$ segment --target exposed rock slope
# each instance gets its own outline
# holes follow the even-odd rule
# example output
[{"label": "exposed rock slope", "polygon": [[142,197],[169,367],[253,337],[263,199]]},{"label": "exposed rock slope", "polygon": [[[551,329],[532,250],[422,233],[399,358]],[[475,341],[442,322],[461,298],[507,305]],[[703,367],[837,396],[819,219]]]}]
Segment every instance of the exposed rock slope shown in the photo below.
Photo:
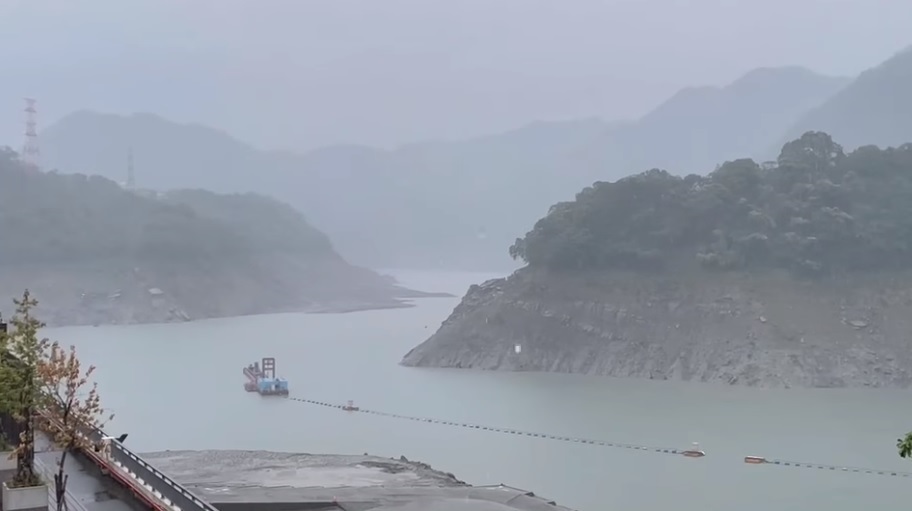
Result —
[{"label": "exposed rock slope", "polygon": [[848,154],[825,133],[810,132],[784,146],[776,164],[760,166],[750,160],[729,161],[707,176],[674,177],[657,169],[611,183],[599,182],[579,193],[574,201],[557,204],[509,251],[529,264],[508,279],[471,288],[463,302],[432,338],[407,355],[403,363],[413,365],[540,370],[780,386],[909,386],[912,357],[912,223],[912,143],[884,150],[867,146]]},{"label": "exposed rock slope", "polygon": [[493,280],[471,288],[461,303],[433,336],[404,356],[403,365],[417,366],[547,371],[658,379],[706,381],[757,386],[797,386],[820,387],[867,386],[908,387],[912,381],[909,334],[912,330],[912,274],[864,276],[818,282],[797,281],[781,270],[754,274],[706,274],[701,271],[653,277],[619,272],[557,274],[522,269],[506,279]]}]

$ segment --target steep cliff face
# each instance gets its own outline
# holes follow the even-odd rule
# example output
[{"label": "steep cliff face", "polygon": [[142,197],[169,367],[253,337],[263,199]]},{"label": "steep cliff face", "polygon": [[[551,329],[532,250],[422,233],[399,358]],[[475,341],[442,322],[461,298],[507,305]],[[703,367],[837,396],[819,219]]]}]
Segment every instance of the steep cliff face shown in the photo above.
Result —
[{"label": "steep cliff face", "polygon": [[649,275],[615,272],[560,274],[522,269],[505,279],[493,280],[471,287],[461,303],[433,336],[407,354],[402,363],[408,366],[476,368],[494,370],[552,371],[623,377],[701,381],[769,387],[908,387],[912,382],[912,342],[912,273],[850,276],[814,282],[797,280],[785,273],[715,273],[686,271]]}]

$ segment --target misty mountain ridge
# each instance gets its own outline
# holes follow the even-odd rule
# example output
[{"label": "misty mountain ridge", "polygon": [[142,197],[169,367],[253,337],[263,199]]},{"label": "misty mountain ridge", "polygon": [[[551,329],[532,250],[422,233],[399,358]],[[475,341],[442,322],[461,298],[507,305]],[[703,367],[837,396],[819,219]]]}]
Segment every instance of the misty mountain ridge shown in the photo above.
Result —
[{"label": "misty mountain ridge", "polygon": [[784,130],[804,113],[823,102],[850,82],[851,78],[823,76],[801,67],[757,68],[724,87],[700,87],[684,89],[639,120],[631,130],[617,135],[624,145],[631,148],[628,156],[630,165],[629,173],[655,167],[668,169],[677,173],[706,173],[718,162],[742,157],[746,154],[762,159],[774,157],[777,152],[767,152],[768,147],[779,140]]},{"label": "misty mountain ridge", "polygon": [[891,58],[877,66],[863,72],[850,84],[817,107],[808,112],[798,120],[782,135],[781,140],[786,140],[811,129],[824,131],[841,141],[846,148],[853,148],[865,145],[898,146],[912,140],[912,45],[897,53]]},{"label": "misty mountain ridge", "polygon": [[308,223],[297,210],[274,199],[254,194],[219,195],[205,190],[179,190],[162,193],[126,190],[104,177],[36,172],[22,164],[11,150],[0,151],[0,257],[0,288],[11,290],[29,288],[40,298],[42,315],[50,325],[155,322],[297,310],[314,311],[406,306],[400,299],[421,294],[398,288],[392,281],[369,270],[350,265],[334,250],[328,237]]},{"label": "misty mountain ridge", "polygon": [[528,228],[529,219],[541,216],[551,204],[572,197],[577,190],[597,180],[612,180],[649,167],[664,167],[679,173],[706,172],[730,154],[759,154],[809,109],[822,102],[846,84],[847,79],[826,77],[801,68],[768,68],[753,71],[724,87],[684,89],[638,121],[609,122],[595,118],[566,121],[537,122],[503,133],[459,141],[420,142],[389,151],[356,145],[327,147],[299,154],[287,151],[260,151],[220,131],[196,125],[177,124],[151,114],[121,116],[81,111],[64,118],[41,133],[46,166],[64,171],[94,172],[122,182],[126,173],[126,154],[129,147],[134,149],[138,184],[155,189],[198,187],[221,192],[254,191],[271,195],[297,206],[314,225],[327,232],[340,252],[354,263],[376,267],[406,266],[475,269],[513,268],[504,247]]}]

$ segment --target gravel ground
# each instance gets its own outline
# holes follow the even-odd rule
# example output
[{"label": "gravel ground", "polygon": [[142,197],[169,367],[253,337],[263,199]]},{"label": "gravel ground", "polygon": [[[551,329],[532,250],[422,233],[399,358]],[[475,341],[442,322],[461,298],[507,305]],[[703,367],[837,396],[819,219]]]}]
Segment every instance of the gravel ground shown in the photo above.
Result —
[{"label": "gravel ground", "polygon": [[186,485],[217,485],[223,487],[244,487],[341,488],[378,486],[393,487],[457,487],[467,485],[453,475],[432,469],[429,465],[401,458],[397,460],[373,456],[295,454],[264,451],[236,451],[207,450],[203,451],[171,451],[143,454],[143,458],[150,462],[173,478]]},{"label": "gravel ground", "polygon": [[430,465],[405,459],[390,459],[373,456],[298,454],[261,451],[171,451],[143,454],[143,458],[198,495],[216,506],[240,506],[244,509],[271,511],[270,505],[286,506],[290,503],[307,503],[310,509],[333,511],[573,511],[535,495],[531,492],[503,485],[476,487],[464,483],[451,474],[435,470]]}]

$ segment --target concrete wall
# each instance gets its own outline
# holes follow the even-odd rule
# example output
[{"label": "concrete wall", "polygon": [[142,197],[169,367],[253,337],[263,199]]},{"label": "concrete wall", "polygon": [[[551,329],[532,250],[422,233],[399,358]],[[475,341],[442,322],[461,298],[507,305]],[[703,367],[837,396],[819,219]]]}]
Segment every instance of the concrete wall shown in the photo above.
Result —
[{"label": "concrete wall", "polygon": [[2,507],[3,511],[48,511],[49,495],[48,487],[45,485],[35,487],[17,488],[8,488],[7,483],[2,483]]}]

